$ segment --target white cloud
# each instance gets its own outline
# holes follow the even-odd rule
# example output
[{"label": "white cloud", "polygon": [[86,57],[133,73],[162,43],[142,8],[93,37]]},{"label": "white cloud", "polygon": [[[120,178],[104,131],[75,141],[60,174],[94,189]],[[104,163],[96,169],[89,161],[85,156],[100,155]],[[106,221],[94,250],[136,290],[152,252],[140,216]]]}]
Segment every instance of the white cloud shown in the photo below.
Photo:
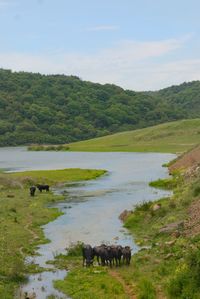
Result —
[{"label": "white cloud", "polygon": [[96,26],[87,28],[86,31],[114,31],[119,29],[119,28],[118,26],[110,25],[99,25],[101,26]]},{"label": "white cloud", "polygon": [[[115,45],[111,48],[105,49],[92,55],[81,54],[77,53],[57,53],[42,55],[34,55],[18,53],[0,53],[0,67],[7,68],[18,71],[20,70],[45,73],[45,74],[56,73],[60,73],[71,74],[79,76],[83,79],[103,83],[113,83],[129,89],[140,90],[149,90],[158,89],[166,86],[196,79],[200,79],[200,59],[178,61],[164,62],[165,55],[181,48],[188,39],[188,37],[177,39],[172,39],[160,41],[143,42],[133,41],[124,41]],[[162,62],[155,59],[160,57],[162,58]]]}]

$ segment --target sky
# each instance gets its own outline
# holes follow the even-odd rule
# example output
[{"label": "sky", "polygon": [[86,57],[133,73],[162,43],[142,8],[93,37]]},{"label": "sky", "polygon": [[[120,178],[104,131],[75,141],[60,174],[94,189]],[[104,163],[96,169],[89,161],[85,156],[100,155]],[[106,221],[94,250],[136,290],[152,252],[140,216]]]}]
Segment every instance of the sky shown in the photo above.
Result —
[{"label": "sky", "polygon": [[195,80],[200,80],[200,0],[80,0],[0,0],[0,68],[10,69],[14,71],[28,71],[46,74],[62,74],[79,76],[83,80],[95,82],[116,84],[124,88],[138,91],[145,90],[157,90],[169,86]]}]

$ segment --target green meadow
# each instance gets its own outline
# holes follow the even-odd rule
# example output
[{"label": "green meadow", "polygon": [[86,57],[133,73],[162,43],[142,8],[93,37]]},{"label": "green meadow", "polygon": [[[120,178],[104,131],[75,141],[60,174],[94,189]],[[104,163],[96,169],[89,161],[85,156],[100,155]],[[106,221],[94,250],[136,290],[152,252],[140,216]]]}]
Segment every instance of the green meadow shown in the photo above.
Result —
[{"label": "green meadow", "polygon": [[59,150],[82,151],[98,151],[111,152],[115,151],[126,152],[155,152],[176,153],[180,153],[190,149],[200,142],[200,119],[192,119],[190,120],[183,120],[166,123],[142,129],[132,131],[128,131],[93,139],[72,143],[65,145],[54,147],[50,146],[45,146],[37,145],[28,147],[31,150]]},{"label": "green meadow", "polygon": [[74,143],[68,145],[70,150],[75,151],[119,151],[148,152],[170,152],[172,153],[183,152],[191,148],[200,142],[200,119],[193,120],[183,120],[159,125],[142,129],[131,131],[123,132],[103,137],[80,142]]},{"label": "green meadow", "polygon": [[23,184],[26,183],[30,185],[30,183],[35,184],[39,182],[42,183],[46,183],[55,185],[64,183],[71,182],[94,179],[106,173],[106,171],[104,170],[95,170],[87,169],[71,168],[73,169],[68,168],[70,169],[48,170],[28,171],[5,174],[8,178],[17,179],[20,183],[20,180]]},{"label": "green meadow", "polygon": [[44,182],[54,186],[61,183],[83,180],[94,179],[106,172],[99,170],[69,169],[62,170],[36,171],[31,171],[16,173],[0,173],[0,298],[13,299],[15,292],[21,283],[25,281],[25,274],[43,270],[34,265],[28,265],[24,263],[25,257],[29,255],[34,255],[36,247],[42,243],[49,242],[45,238],[41,226],[53,220],[61,214],[57,209],[47,207],[48,203],[64,200],[63,196],[54,195],[52,192],[45,192],[41,193],[37,192],[34,198],[29,196],[29,186],[33,184]]}]

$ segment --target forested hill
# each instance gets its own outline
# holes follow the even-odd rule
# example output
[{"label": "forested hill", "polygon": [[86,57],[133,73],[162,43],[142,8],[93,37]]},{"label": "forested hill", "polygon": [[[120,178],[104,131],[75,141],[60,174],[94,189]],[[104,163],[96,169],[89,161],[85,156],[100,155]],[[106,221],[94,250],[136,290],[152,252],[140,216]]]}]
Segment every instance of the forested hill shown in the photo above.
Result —
[{"label": "forested hill", "polygon": [[164,122],[186,118],[193,118],[200,117],[200,82],[198,81],[171,87],[157,92],[137,92],[126,90],[114,85],[108,84],[102,85],[80,80],[78,77],[61,75],[45,75],[22,72],[12,72],[9,70],[0,69],[0,145],[17,145],[35,143],[65,143],[97,137],[116,132],[135,129],[145,127]]}]

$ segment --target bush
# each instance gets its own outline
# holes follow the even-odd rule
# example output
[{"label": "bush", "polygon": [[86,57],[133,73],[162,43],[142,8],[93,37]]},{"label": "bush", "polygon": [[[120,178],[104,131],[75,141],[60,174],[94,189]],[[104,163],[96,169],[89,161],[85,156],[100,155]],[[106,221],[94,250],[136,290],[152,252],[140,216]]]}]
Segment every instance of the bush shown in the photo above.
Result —
[{"label": "bush", "polygon": [[71,244],[67,249],[67,255],[72,257],[77,256],[81,256],[82,254],[83,243],[82,242],[78,242],[75,244]]},{"label": "bush", "polygon": [[199,195],[200,195],[200,186],[196,186],[198,187],[195,187],[193,192],[193,196],[196,197]]},{"label": "bush", "polygon": [[199,298],[200,290],[200,250],[196,250],[189,253],[184,264],[179,265],[176,270],[175,273],[170,280],[168,286],[168,293],[170,297],[171,298],[176,299],[174,298],[191,299]]},{"label": "bush", "polygon": [[138,211],[146,211],[150,210],[150,208],[152,204],[152,202],[150,201],[146,202],[143,202],[139,204],[135,205],[135,209],[136,213]]}]

